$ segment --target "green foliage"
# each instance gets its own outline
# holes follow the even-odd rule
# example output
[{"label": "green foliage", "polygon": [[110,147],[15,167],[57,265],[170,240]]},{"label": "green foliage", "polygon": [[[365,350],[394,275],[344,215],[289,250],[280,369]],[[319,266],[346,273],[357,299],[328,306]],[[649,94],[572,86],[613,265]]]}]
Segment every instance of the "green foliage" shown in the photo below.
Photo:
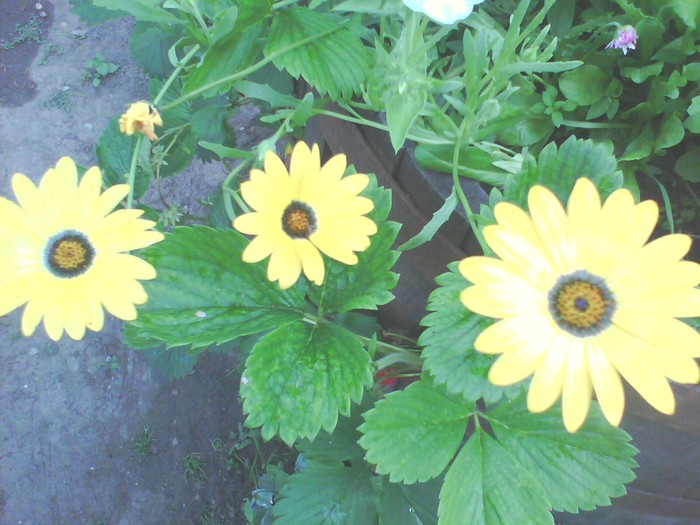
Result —
[{"label": "green foliage", "polygon": [[536,184],[545,186],[554,192],[561,202],[565,204],[578,178],[585,177],[591,180],[597,187],[603,199],[622,185],[622,173],[617,170],[617,161],[607,145],[587,140],[579,140],[572,136],[558,148],[551,142],[541,152],[536,162],[527,163],[521,172],[508,178],[504,190],[504,199],[526,208],[529,189]]},{"label": "green foliage", "polygon": [[93,0],[94,6],[127,13],[132,16],[141,21],[167,25],[175,25],[185,23],[168,11],[159,6],[161,0]]},{"label": "green foliage", "polygon": [[86,69],[84,76],[85,79],[91,79],[94,87],[98,87],[105,78],[117,72],[119,68],[118,65],[110,62],[106,62],[104,56],[100,54],[96,54],[93,59],[88,60],[84,62],[84,66]]},{"label": "green foliage", "polygon": [[350,411],[351,402],[359,402],[363,395],[363,390],[372,383],[371,361],[360,340],[348,331],[334,324],[321,322],[314,326],[301,322],[295,322],[281,327],[261,338],[248,357],[241,386],[241,396],[244,402],[243,408],[248,415],[246,425],[253,427],[261,426],[263,437],[268,440],[276,433],[290,446],[298,437],[313,439],[322,428],[330,432],[336,427],[338,413],[347,415]]},{"label": "green foliage", "polygon": [[280,69],[284,68],[295,78],[302,77],[322,95],[328,93],[332,100],[351,98],[359,89],[366,76],[370,64],[368,51],[358,36],[342,24],[342,19],[332,15],[300,7],[278,11],[274,18],[265,49],[265,55],[270,56],[307,39],[314,38],[306,44],[290,50],[278,56],[273,62]]},{"label": "green foliage", "polygon": [[125,328],[125,339],[133,346],[139,348],[155,347],[165,342],[169,347],[189,345],[196,348],[224,342],[245,335],[263,332],[302,318],[305,306],[302,295],[294,288],[284,291],[268,283],[264,266],[244,263],[240,257],[247,240],[234,230],[216,230],[204,227],[184,227],[175,229],[164,241],[145,250],[142,256],[159,270],[156,280],[143,282],[150,299],[139,311],[139,318]]},{"label": "green foliage", "polygon": [[390,394],[364,415],[366,422],[358,428],[365,435],[358,441],[367,451],[366,459],[375,464],[378,473],[390,475],[390,481],[411,484],[417,481],[426,481],[437,476],[443,471],[458,449],[467,427],[467,420],[473,408],[455,400],[422,382],[411,384],[403,391]]},{"label": "green foliage", "polygon": [[168,54],[169,49],[177,42],[177,34],[169,32],[165,27],[143,22],[138,22],[132,31],[131,44],[131,50],[132,54],[143,71],[151,77],[164,78],[168,76],[174,68],[169,59]]},{"label": "green foliage", "polygon": [[[151,372],[151,377],[156,381],[160,383],[166,383],[172,380],[184,377],[193,370],[197,360],[197,356],[188,347],[173,347],[169,348],[164,344],[156,347],[144,349],[144,358]],[[147,345],[152,344],[149,339],[145,344]],[[140,343],[133,343],[135,347]]]},{"label": "green foliage", "polygon": [[[97,159],[103,175],[103,186],[108,187],[118,184],[127,183],[132,153],[137,139],[133,136],[128,136],[120,132],[117,117],[110,121],[108,126],[98,141],[96,151]],[[134,189],[134,194],[137,199],[144,194],[150,183],[149,173],[138,169]],[[145,143],[143,147],[149,147]]]},{"label": "green foliage", "polygon": [[73,12],[80,17],[81,20],[91,25],[100,24],[113,19],[121,18],[128,15],[124,11],[108,9],[96,6],[92,0],[70,0]]},{"label": "green foliage", "polygon": [[[632,458],[638,452],[629,443],[630,437],[623,431],[609,425],[595,403],[588,420],[579,432],[571,435],[565,430],[558,410],[535,415],[527,411],[524,396],[485,410],[478,410],[463,398],[447,395],[424,380],[400,392],[392,393],[364,415],[366,422],[358,429],[365,435],[358,441],[367,451],[366,458],[377,465],[377,471],[407,483],[436,476],[448,466],[440,493],[439,524],[468,523],[499,525],[522,523],[553,523],[550,509],[573,511],[609,504],[609,498],[624,495],[624,484],[633,480],[636,463]],[[467,432],[469,419],[474,419],[473,431]],[[465,436],[468,440],[457,454]]]},{"label": "green foliage", "polygon": [[431,373],[437,385],[444,385],[448,392],[461,394],[466,400],[475,401],[482,398],[491,403],[498,401],[505,394],[511,396],[517,394],[521,386],[516,385],[506,388],[494,386],[487,379],[488,370],[493,362],[495,357],[482,354],[474,350],[473,344],[479,333],[493,322],[466,309],[459,299],[459,295],[469,284],[457,270],[457,262],[450,265],[450,272],[440,276],[435,280],[439,286],[430,296],[427,308],[430,313],[420,322],[426,328],[419,340],[419,345],[423,346],[424,369]]}]

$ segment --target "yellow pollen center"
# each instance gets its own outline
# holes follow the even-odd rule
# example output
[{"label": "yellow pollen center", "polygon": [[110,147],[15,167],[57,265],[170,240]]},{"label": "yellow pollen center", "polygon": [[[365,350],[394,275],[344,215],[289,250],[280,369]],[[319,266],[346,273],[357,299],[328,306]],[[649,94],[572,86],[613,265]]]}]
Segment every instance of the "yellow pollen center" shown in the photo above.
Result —
[{"label": "yellow pollen center", "polygon": [[58,268],[66,270],[75,269],[85,265],[87,258],[87,251],[79,242],[72,240],[61,240],[53,248],[51,256],[51,262],[55,264]]},{"label": "yellow pollen center", "polygon": [[296,209],[289,213],[286,218],[286,225],[290,232],[298,236],[308,236],[310,229],[310,220],[308,215],[304,210]]},{"label": "yellow pollen center", "polygon": [[603,291],[596,285],[585,281],[576,280],[562,286],[556,298],[556,308],[562,321],[579,328],[585,329],[597,326],[606,315],[610,306],[604,295]]}]

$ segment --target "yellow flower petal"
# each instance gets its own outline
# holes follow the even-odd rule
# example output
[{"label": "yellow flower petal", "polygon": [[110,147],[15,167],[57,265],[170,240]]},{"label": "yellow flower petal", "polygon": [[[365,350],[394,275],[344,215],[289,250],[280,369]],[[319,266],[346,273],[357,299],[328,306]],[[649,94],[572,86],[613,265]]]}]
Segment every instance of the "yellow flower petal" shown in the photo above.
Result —
[{"label": "yellow flower petal", "polygon": [[480,352],[487,354],[498,354],[517,350],[525,345],[533,345],[545,351],[548,347],[550,340],[554,337],[555,329],[549,321],[543,316],[533,313],[529,315],[523,315],[504,319],[484,329],[477,337],[474,343],[474,348]]},{"label": "yellow flower petal", "polygon": [[586,341],[588,365],[592,382],[598,401],[607,420],[614,426],[619,426],[623,414],[625,403],[625,397],[623,385],[620,377],[617,371],[603,352],[597,340]]},{"label": "yellow flower petal", "polygon": [[552,192],[543,186],[534,186],[528,194],[528,203],[534,228],[542,244],[549,253],[559,272],[565,274],[576,270],[576,254],[575,245],[571,237],[565,212],[560,202]]},{"label": "yellow flower petal", "polygon": [[539,367],[547,349],[543,346],[531,345],[529,346],[522,346],[517,349],[508,351],[501,355],[490,368],[488,377],[491,382],[498,386],[508,386],[519,382],[530,376]]},{"label": "yellow flower petal", "polygon": [[572,344],[572,338],[563,334],[559,334],[547,345],[548,350],[542,362],[535,372],[529,388],[527,400],[528,409],[533,412],[542,412],[550,408],[561,395],[566,369],[565,370],[568,352]]},{"label": "yellow flower petal", "polygon": [[294,241],[301,261],[304,273],[309,280],[320,286],[323,282],[325,272],[323,259],[317,248],[307,239],[298,239]]},{"label": "yellow flower petal", "polygon": [[581,427],[585,420],[590,408],[592,397],[592,383],[588,371],[588,365],[586,352],[584,348],[584,343],[582,339],[574,339],[569,349],[563,384],[562,401],[563,418],[567,432],[574,433]]}]

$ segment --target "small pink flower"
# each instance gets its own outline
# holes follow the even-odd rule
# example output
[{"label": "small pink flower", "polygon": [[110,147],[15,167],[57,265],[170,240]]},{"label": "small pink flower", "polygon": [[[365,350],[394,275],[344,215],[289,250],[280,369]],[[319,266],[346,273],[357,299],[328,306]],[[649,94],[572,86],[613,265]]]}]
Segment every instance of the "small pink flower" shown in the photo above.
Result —
[{"label": "small pink flower", "polygon": [[636,44],[638,36],[633,26],[627,25],[619,28],[616,38],[611,41],[605,48],[606,49],[614,48],[622,50],[626,56],[628,49],[636,49]]}]

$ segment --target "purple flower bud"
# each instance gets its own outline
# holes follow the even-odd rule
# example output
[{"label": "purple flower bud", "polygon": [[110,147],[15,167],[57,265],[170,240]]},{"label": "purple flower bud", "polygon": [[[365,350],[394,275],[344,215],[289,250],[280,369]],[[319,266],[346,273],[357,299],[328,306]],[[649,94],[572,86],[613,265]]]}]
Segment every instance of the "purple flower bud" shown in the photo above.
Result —
[{"label": "purple flower bud", "polygon": [[605,48],[606,49],[612,48],[621,49],[626,56],[628,49],[636,49],[636,44],[638,36],[634,27],[627,25],[622,27],[618,30],[616,38],[611,41]]}]

